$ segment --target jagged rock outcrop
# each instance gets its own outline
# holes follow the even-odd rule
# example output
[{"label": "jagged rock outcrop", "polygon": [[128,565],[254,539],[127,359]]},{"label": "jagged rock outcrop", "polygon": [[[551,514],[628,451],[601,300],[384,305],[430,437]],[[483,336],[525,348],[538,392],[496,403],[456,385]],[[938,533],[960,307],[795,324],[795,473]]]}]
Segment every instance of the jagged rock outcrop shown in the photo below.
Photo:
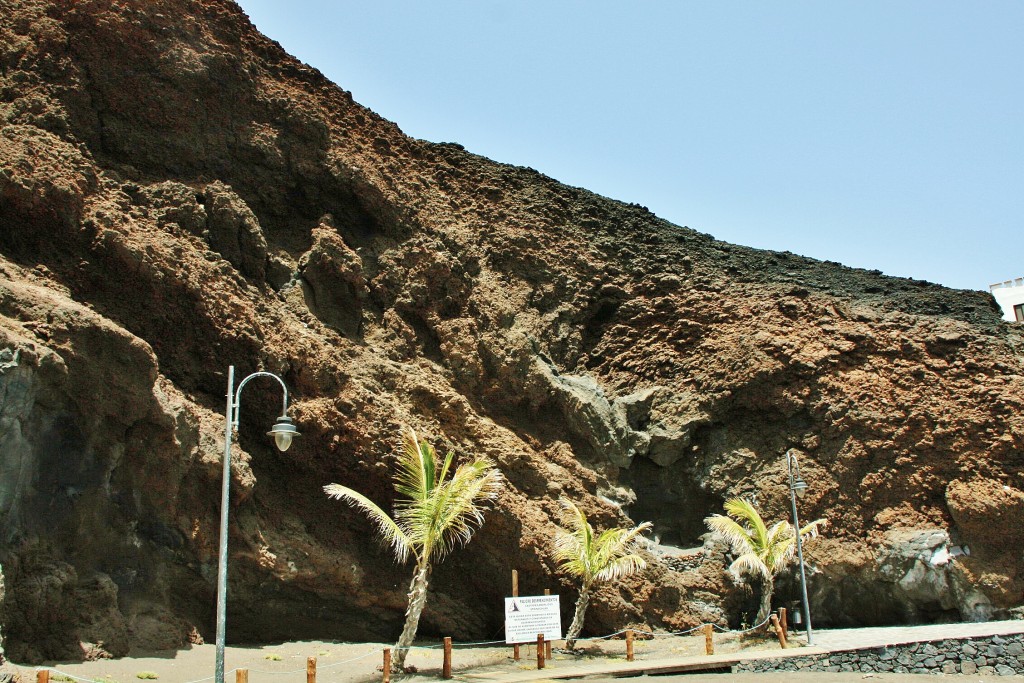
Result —
[{"label": "jagged rock outcrop", "polygon": [[[226,367],[277,372],[290,386],[302,441],[282,455],[262,439],[281,406],[277,386],[253,382],[246,390],[233,461],[229,639],[393,638],[402,620],[408,569],[394,567],[358,514],[323,497],[324,482],[348,483],[387,506],[399,424],[410,424],[445,448],[488,455],[502,468],[509,484],[471,547],[437,568],[422,629],[463,638],[489,637],[499,630],[509,571],[518,568],[522,591],[574,591],[551,561],[549,547],[559,494],[577,499],[597,525],[650,519],[664,544],[647,573],[599,592],[588,614],[588,628],[604,633],[630,623],[678,629],[704,620],[738,623],[746,594],[725,575],[726,555],[702,543],[703,519],[732,495],[754,495],[770,518],[788,514],[783,452],[795,447],[811,489],[801,508],[806,518],[829,517],[828,537],[809,547],[818,624],[1005,615],[1021,604],[1020,545],[1011,541],[1024,525],[1023,342],[1019,327],[1002,323],[990,296],[730,244],[525,169],[497,164],[454,146],[411,139],[257,32],[230,0],[0,0],[0,560],[8,578],[3,617],[8,653],[16,659],[117,655],[134,645],[171,648],[212,634]],[[881,611],[861,596],[881,596],[901,608]],[[956,545],[972,552],[934,564]]]}]

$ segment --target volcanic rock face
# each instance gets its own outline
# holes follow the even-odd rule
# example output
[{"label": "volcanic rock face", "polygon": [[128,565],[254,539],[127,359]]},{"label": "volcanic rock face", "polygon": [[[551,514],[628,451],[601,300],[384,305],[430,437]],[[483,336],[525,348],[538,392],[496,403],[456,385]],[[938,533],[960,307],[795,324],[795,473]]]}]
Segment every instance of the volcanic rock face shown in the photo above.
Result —
[{"label": "volcanic rock face", "polygon": [[277,372],[291,388],[301,443],[280,455],[263,438],[281,403],[277,383],[253,381],[242,396],[240,435],[233,452],[228,635],[231,640],[394,637],[402,619],[409,568],[394,566],[359,514],[322,496],[323,483],[352,485],[387,507],[399,425],[410,424],[440,447],[493,457],[509,483],[473,544],[437,568],[423,632],[481,639],[499,631],[510,569],[519,568],[523,593],[560,590],[567,610],[575,593],[549,557],[559,495],[577,500],[598,526],[650,519],[658,538],[647,573],[601,591],[587,614],[590,631],[601,634],[631,623],[676,629],[704,621],[739,623],[747,594],[725,574],[726,552],[711,541],[700,551],[705,518],[733,495],[755,496],[769,519],[788,515],[784,451],[794,447],[811,490],[800,506],[804,519],[829,518],[829,531],[808,549],[817,625],[1005,615],[1022,603],[1020,533],[1024,526],[1021,333],[1000,320],[991,297],[726,243],[524,169],[497,164],[453,146],[410,139],[254,30],[238,7],[225,0],[0,0],[0,560],[8,582],[2,620],[7,651],[15,660],[124,654],[131,646],[176,647],[212,634],[226,368]]}]

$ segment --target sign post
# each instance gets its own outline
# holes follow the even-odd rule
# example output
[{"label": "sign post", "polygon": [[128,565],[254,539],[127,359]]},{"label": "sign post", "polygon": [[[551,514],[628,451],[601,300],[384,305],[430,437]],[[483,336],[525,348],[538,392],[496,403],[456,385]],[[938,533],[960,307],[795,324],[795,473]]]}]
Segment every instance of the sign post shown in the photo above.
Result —
[{"label": "sign post", "polygon": [[[518,571],[514,569],[512,571],[512,597],[519,597],[518,582]],[[520,660],[520,645],[517,643],[513,645],[513,653],[515,662]]]}]

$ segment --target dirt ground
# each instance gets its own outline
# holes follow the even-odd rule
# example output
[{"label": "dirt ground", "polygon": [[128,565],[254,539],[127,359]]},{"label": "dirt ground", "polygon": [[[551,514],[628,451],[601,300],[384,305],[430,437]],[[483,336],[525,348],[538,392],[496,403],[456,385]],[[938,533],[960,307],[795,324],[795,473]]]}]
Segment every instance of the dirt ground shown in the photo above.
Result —
[{"label": "dirt ground", "polygon": [[[226,681],[235,681],[235,669],[247,669],[250,683],[304,683],[308,657],[316,658],[317,683],[367,683],[380,680],[383,650],[392,644],[303,641],[261,646],[236,646],[227,648],[225,657]],[[157,652],[136,652],[128,657],[87,662],[47,662],[52,681],[63,683],[133,683],[154,679],[162,683],[197,683],[214,679],[215,646],[206,644],[175,651]],[[693,674],[658,676],[663,681],[685,677],[685,683],[717,683],[725,680],[752,683],[781,683],[785,681],[812,683],[847,683],[866,681],[881,683],[920,683],[927,675],[801,672],[776,674],[758,673],[734,674]],[[521,646],[521,660],[512,659],[512,648],[498,643],[471,645],[456,643],[453,647],[453,667],[456,678],[473,673],[511,673],[536,668],[535,646]],[[636,640],[635,659],[643,660],[704,655],[703,634]],[[625,660],[625,642],[621,639],[580,642],[581,656],[555,651],[547,666],[552,673],[571,664],[603,659],[620,662]],[[416,673],[404,678],[411,681],[440,678],[443,654],[439,643],[422,642],[408,655],[407,664],[416,668]],[[715,653],[773,649],[779,647],[776,641],[715,634]],[[23,683],[34,683],[36,667],[20,667]],[[952,676],[961,681],[982,681],[982,676]],[[1000,677],[1007,681],[1024,681],[1024,676]],[[600,675],[589,675],[587,681],[602,680]]]},{"label": "dirt ground", "polygon": [[[234,669],[247,669],[250,683],[299,683],[304,681],[308,657],[316,657],[317,683],[357,683],[380,680],[384,647],[394,647],[392,643],[348,643],[321,641],[298,641],[272,645],[227,647],[225,654],[226,681],[234,681]],[[52,681],[67,683],[79,680],[89,683],[134,683],[155,678],[161,683],[197,683],[214,678],[215,645],[205,644],[178,650],[159,652],[134,652],[128,657],[87,662],[47,662]],[[528,670],[536,667],[536,647],[531,645],[520,645],[520,661],[513,660],[513,648],[497,641],[479,645],[455,643],[453,647],[453,669],[456,676],[463,673]],[[704,636],[663,637],[635,641],[635,656],[638,660],[704,655]],[[571,664],[603,658],[612,661],[625,661],[625,643],[623,639],[579,641],[580,656],[559,652],[557,643],[547,667],[551,671]],[[440,676],[443,654],[440,643],[421,641],[409,654],[406,664],[417,669],[415,677],[431,678]],[[771,641],[743,640],[731,635],[716,635],[715,646],[718,654],[773,646]],[[21,667],[24,683],[33,683],[36,667]]]}]

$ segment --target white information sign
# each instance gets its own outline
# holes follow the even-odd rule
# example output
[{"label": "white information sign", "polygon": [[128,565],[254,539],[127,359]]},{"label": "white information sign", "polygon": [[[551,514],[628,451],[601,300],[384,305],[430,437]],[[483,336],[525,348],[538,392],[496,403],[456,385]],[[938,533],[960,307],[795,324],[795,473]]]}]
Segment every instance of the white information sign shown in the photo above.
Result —
[{"label": "white information sign", "polygon": [[505,622],[506,644],[512,644],[536,642],[537,634],[544,634],[545,640],[560,640],[562,636],[559,599],[559,595],[544,595],[546,596],[505,597]]}]

